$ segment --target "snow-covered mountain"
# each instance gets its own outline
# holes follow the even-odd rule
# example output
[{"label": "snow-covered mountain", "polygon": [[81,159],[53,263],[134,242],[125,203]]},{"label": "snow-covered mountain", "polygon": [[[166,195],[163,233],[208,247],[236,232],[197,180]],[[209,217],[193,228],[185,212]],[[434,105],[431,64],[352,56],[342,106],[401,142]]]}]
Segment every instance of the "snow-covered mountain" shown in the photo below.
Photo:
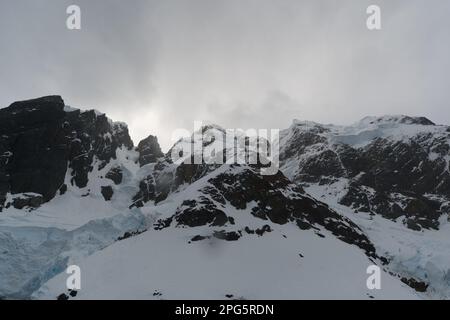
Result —
[{"label": "snow-covered mountain", "polygon": [[[179,164],[172,161],[170,154],[175,148],[192,143],[192,139],[180,139],[165,156],[161,151],[156,137],[150,136],[134,147],[125,124],[113,122],[97,111],[82,111],[66,106],[61,98],[55,96],[14,103],[0,112],[0,297],[9,298],[66,299],[116,298],[129,299],[280,299],[322,298],[387,299],[450,298],[450,237],[448,220],[450,192],[449,163],[449,127],[435,125],[426,119],[401,116],[364,119],[353,126],[343,127],[296,121],[281,134],[281,170],[274,175],[261,175],[259,164]],[[67,291],[65,267],[72,264],[80,266],[82,273],[82,288],[77,292]],[[374,264],[381,266],[382,290],[370,290],[366,287],[367,267]],[[203,127],[199,133],[203,137],[224,129],[214,125]],[[211,148],[211,140],[205,139],[204,148]],[[224,148],[222,155],[235,151]]]},{"label": "snow-covered mountain", "polygon": [[349,218],[363,229],[365,233],[377,248],[377,252],[389,260],[388,268],[409,278],[414,279],[412,285],[432,296],[449,298],[450,292],[450,240],[449,236],[450,192],[450,126],[436,125],[426,118],[402,116],[384,116],[382,117],[368,117],[351,126],[324,125],[311,122],[294,121],[290,128],[283,131],[281,135],[281,169],[291,180],[304,187],[309,194],[328,204],[339,213]]}]

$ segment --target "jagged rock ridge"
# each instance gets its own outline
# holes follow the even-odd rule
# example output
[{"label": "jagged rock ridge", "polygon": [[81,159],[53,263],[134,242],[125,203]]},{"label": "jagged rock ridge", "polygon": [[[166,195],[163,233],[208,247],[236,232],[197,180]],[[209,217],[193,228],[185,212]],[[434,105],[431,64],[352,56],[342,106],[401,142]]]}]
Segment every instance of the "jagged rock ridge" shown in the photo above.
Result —
[{"label": "jagged rock ridge", "polygon": [[[17,102],[0,111],[0,211],[6,199],[7,193],[14,194],[28,193],[34,195],[29,198],[36,199],[41,198],[41,203],[51,200],[60,189],[65,190],[64,183],[67,170],[71,170],[71,183],[81,188],[87,185],[88,174],[92,169],[94,157],[101,162],[100,167],[116,157],[116,149],[122,147],[131,149],[133,144],[129,136],[127,127],[121,123],[113,123],[104,115],[93,110],[84,112],[66,107],[61,97],[57,96],[51,96],[32,100]],[[32,206],[40,202],[35,200],[27,203]],[[12,203],[19,208],[23,205],[16,201]]]}]

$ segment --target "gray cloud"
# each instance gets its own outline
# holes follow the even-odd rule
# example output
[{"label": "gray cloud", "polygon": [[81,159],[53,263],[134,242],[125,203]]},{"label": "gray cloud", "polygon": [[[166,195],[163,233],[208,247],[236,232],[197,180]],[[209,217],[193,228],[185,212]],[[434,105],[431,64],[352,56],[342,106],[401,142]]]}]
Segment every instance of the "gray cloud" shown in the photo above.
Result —
[{"label": "gray cloud", "polygon": [[[165,149],[169,148],[171,132],[180,126],[191,130],[194,120],[207,120],[229,127],[287,127],[294,118],[313,120],[321,122],[350,123],[364,116],[397,113],[426,116],[437,122],[450,123],[449,91],[446,87],[450,80],[450,47],[448,40],[450,2],[443,0],[428,2],[420,0],[367,1],[363,0],[226,0],[169,0],[165,1],[137,0],[130,1],[110,0],[87,1],[23,0],[9,1],[3,0],[0,5],[0,106],[7,106],[12,101],[50,94],[61,94],[71,106],[100,109],[114,119],[127,122],[135,141],[151,133],[158,135]],[[369,4],[379,4],[382,10],[382,31],[370,32],[365,27],[366,9]],[[65,28],[66,6],[76,3],[82,8],[82,31],[70,31]]]}]

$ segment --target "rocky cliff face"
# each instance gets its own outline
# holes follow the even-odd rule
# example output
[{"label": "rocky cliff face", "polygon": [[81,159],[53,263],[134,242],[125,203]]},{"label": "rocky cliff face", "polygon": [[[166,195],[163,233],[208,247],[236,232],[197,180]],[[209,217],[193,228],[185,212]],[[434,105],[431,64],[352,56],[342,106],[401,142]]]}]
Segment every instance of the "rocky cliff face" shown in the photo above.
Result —
[{"label": "rocky cliff face", "polygon": [[[132,148],[133,144],[129,136],[127,127],[123,124],[111,122],[105,115],[92,110],[84,112],[66,107],[61,97],[57,96],[51,96],[32,100],[17,102],[6,108],[0,110],[0,210],[5,205],[13,205],[20,208],[26,205],[34,207],[53,198],[58,191],[63,192],[67,188],[64,184],[67,171],[69,170],[71,178],[69,182],[81,188],[87,184],[88,174],[92,169],[94,158],[99,160],[103,166],[116,156],[116,149],[121,148]],[[25,194],[9,203],[5,203],[8,195]]]},{"label": "rocky cliff face", "polygon": [[[266,221],[271,224],[279,225],[294,224],[301,230],[312,230],[320,237],[325,237],[320,230],[326,230],[342,241],[360,247],[369,257],[377,258],[373,245],[355,224],[333,211],[326,205],[310,197],[298,186],[292,183],[279,171],[276,175],[268,176],[261,175],[258,168],[241,165],[224,166],[199,180],[186,193],[185,197],[176,209],[174,214],[157,222],[156,228],[160,230],[171,226],[184,228],[206,226],[227,228],[211,234],[199,235],[197,240],[207,239],[211,236],[230,241],[237,241],[244,233],[261,235],[272,230],[267,223],[258,230],[253,230],[250,226],[236,220],[247,220]],[[236,216],[236,212],[240,212],[240,216]]]},{"label": "rocky cliff face", "polygon": [[137,145],[137,150],[139,153],[139,162],[141,166],[151,163],[155,163],[157,160],[163,156],[163,154],[160,147],[158,142],[157,137],[150,135],[145,139],[139,142],[138,147]]},{"label": "rocky cliff face", "polygon": [[367,118],[353,126],[343,127],[304,122],[295,122],[290,129],[284,131],[281,157],[282,167],[289,177],[301,185],[313,184],[328,185],[341,181],[346,183],[338,202],[357,211],[369,212],[391,219],[402,217],[408,228],[419,230],[423,228],[439,228],[439,217],[450,212],[448,204],[450,197],[450,128],[446,126],[439,126],[424,118],[415,118],[404,116],[395,117]]}]

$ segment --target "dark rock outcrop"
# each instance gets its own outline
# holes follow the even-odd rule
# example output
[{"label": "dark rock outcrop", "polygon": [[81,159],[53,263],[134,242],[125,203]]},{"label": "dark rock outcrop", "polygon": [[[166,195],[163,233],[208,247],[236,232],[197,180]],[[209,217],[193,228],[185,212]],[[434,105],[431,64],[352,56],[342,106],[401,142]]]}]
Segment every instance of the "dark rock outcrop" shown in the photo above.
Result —
[{"label": "dark rock outcrop", "polygon": [[166,168],[166,163],[162,162],[158,162],[155,167],[153,172],[140,181],[139,186],[139,190],[133,198],[131,207],[142,207],[146,203],[150,201],[154,201],[156,203],[165,200],[173,188],[174,184],[174,173]]},{"label": "dark rock outcrop", "polygon": [[409,278],[403,277],[402,276],[401,281],[412,288],[418,292],[426,292],[429,286],[428,284],[422,281],[417,280],[413,278]]},{"label": "dark rock outcrop", "polygon": [[208,225],[213,226],[222,226],[229,222],[227,215],[223,211],[216,207],[214,203],[210,199],[206,197],[202,197],[198,200],[185,200],[177,211],[175,215],[175,219],[178,226],[187,226],[192,227]]},{"label": "dark rock outcrop", "polygon": [[94,159],[97,159],[100,168],[116,157],[116,150],[121,147],[131,149],[133,145],[125,125],[118,123],[112,123],[106,116],[95,111],[89,111],[83,112],[79,110],[66,108],[63,99],[58,96],[49,96],[31,100],[16,102],[6,108],[0,110],[0,209],[4,202],[6,193],[18,194],[23,193],[34,193],[41,194],[44,202],[51,200],[64,183],[66,172],[70,168],[72,184],[81,188],[86,186],[88,181],[88,173],[93,169]]},{"label": "dark rock outcrop", "polygon": [[[368,256],[375,257],[376,255],[374,246],[354,223],[335,212],[326,205],[315,200],[306,195],[302,188],[292,183],[280,172],[272,176],[262,176],[258,168],[238,165],[225,165],[229,169],[208,179],[208,183],[199,190],[201,196],[191,199],[186,199],[178,208],[175,214],[168,219],[156,221],[155,229],[159,230],[170,226],[175,222],[174,227],[223,226],[232,226],[233,217],[228,217],[226,206],[230,205],[236,209],[243,210],[248,209],[250,214],[259,219],[282,225],[290,222],[294,223],[302,230],[312,229],[317,231],[322,228],[329,231],[339,239],[347,243],[355,245],[363,249]],[[271,231],[270,226],[266,225],[257,230],[243,229],[248,233],[256,233],[260,235]]]},{"label": "dark rock outcrop", "polygon": [[160,146],[158,142],[157,137],[151,135],[138,143],[137,150],[139,153],[139,161],[140,167],[150,163],[155,163],[160,158],[164,155],[161,150]]},{"label": "dark rock outcrop", "polygon": [[41,194],[46,201],[50,200],[63,183],[67,168],[68,152],[67,143],[63,127],[65,114],[63,100],[59,97],[47,97],[39,99],[14,103],[6,109],[0,109],[0,153],[3,161],[0,167],[0,190],[2,194],[9,192],[13,194],[29,192]]},{"label": "dark rock outcrop", "polygon": [[131,206],[141,207],[146,203],[150,201],[154,201],[157,203],[166,199],[170,193],[176,191],[183,185],[189,185],[217,169],[221,165],[199,164],[188,164],[182,163],[178,165],[174,165],[168,154],[166,157],[158,160],[154,167],[152,173],[140,181],[138,193],[133,197]]},{"label": "dark rock outcrop", "polygon": [[18,197],[15,197],[12,201],[11,205],[15,208],[18,209],[22,209],[26,208],[30,210],[32,210],[38,208],[43,202],[43,198],[41,195],[35,194],[23,194]]},{"label": "dark rock outcrop", "polygon": [[221,231],[215,231],[213,234],[214,237],[221,240],[232,241],[237,241],[241,237],[241,233],[240,232],[230,231],[232,232],[227,232],[223,230],[219,230]]},{"label": "dark rock outcrop", "polygon": [[111,169],[110,169],[106,175],[104,176],[107,178],[111,180],[117,185],[118,185],[122,182],[123,176],[122,169],[119,167],[115,167]]},{"label": "dark rock outcrop", "polygon": [[101,192],[105,200],[106,201],[110,201],[114,193],[113,188],[110,186],[102,186],[101,188]]}]

